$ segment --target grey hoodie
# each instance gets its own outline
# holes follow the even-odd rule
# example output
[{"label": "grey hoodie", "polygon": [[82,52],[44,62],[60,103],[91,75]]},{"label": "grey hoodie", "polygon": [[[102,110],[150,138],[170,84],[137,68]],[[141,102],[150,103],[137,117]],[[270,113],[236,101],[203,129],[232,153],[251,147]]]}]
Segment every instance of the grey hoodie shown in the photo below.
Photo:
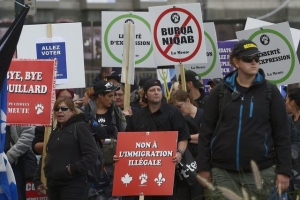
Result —
[{"label": "grey hoodie", "polygon": [[34,132],[35,126],[10,126],[10,131],[11,137],[15,144],[14,145],[10,144],[11,146],[7,153],[6,154],[9,161],[11,163],[17,162],[20,156],[21,156],[30,149],[34,136]]}]

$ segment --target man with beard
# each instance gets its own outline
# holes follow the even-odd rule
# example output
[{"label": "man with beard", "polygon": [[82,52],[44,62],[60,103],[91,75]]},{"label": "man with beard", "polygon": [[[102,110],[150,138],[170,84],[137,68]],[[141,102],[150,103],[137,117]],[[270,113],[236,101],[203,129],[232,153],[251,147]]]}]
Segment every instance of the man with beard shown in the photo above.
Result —
[{"label": "man with beard", "polygon": [[[162,93],[161,84],[160,80],[150,79],[142,86],[145,92],[144,97],[149,105],[141,109],[132,115],[128,122],[126,129],[127,132],[154,131],[178,131],[178,137],[177,152],[173,159],[174,165],[180,162],[183,154],[187,147],[188,141],[190,140],[190,136],[186,122],[183,116],[179,110],[175,107],[161,100],[163,96]],[[172,196],[146,196],[144,200],[167,200],[176,199],[176,188],[177,182],[175,177],[174,188],[174,192]],[[138,195],[137,197],[123,197],[124,200],[132,200],[139,199]],[[166,140],[168,140],[168,133],[165,133]],[[117,161],[117,157],[115,155],[113,160]]]}]

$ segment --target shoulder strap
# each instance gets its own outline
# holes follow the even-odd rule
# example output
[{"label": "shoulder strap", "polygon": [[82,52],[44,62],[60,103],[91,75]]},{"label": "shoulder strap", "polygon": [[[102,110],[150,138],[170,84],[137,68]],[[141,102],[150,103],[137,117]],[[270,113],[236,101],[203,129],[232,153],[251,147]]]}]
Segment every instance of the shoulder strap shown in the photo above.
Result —
[{"label": "shoulder strap", "polygon": [[226,103],[227,105],[229,101],[230,103],[230,96],[228,101],[227,96],[229,92],[229,90],[224,86],[226,85],[222,82],[220,83],[218,84],[220,84],[219,93],[219,117],[216,125],[215,132],[218,130],[220,123],[222,119],[223,114],[226,107]]},{"label": "shoulder strap", "polygon": [[272,84],[268,81],[266,81],[267,89],[267,99],[271,101],[272,100],[272,96],[273,84]]},{"label": "shoulder strap", "polygon": [[224,92],[225,86],[223,82],[220,83],[219,94],[219,113],[221,110],[222,104],[221,103],[223,99],[224,95]]}]

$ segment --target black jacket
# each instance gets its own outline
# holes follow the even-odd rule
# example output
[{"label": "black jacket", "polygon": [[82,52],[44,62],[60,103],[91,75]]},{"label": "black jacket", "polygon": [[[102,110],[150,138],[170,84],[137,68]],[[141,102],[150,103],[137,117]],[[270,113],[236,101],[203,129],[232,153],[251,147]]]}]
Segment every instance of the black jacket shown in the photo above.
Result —
[{"label": "black jacket", "polygon": [[185,140],[190,140],[190,136],[188,128],[185,119],[179,110],[175,106],[162,102],[160,109],[154,113],[151,112],[148,106],[139,110],[135,113],[128,119],[128,123],[126,129],[127,132],[151,131],[178,131],[178,142]]},{"label": "black jacket", "polygon": [[[215,133],[215,129],[219,116],[219,91],[221,84],[218,84],[211,92],[204,110],[199,139],[198,160],[198,171],[209,171],[211,167],[217,167],[229,170],[242,170],[246,172],[251,170],[249,161],[254,160],[257,164],[260,170],[268,168],[277,163],[277,173],[290,176],[291,170],[291,144],[284,102],[277,87],[273,84],[271,100],[267,98],[267,88],[263,70],[260,69],[253,84],[246,93],[239,96],[235,100],[231,100],[225,108],[223,112],[223,116],[218,130]],[[226,95],[228,95],[230,99],[233,92],[236,88],[236,81],[237,71],[233,71],[224,78],[225,89],[229,90]]]},{"label": "black jacket", "polygon": [[[46,149],[47,155],[45,159],[45,165],[44,169],[48,184],[52,186],[68,184],[70,182],[87,180],[87,171],[96,163],[97,155],[97,151],[95,141],[93,136],[91,130],[85,121],[85,117],[84,114],[79,114],[72,117],[64,124],[62,128],[58,125],[52,132],[49,138]],[[77,139],[75,138],[74,133],[76,123],[78,123],[77,130]],[[68,172],[67,167],[70,163],[71,176]]]}]

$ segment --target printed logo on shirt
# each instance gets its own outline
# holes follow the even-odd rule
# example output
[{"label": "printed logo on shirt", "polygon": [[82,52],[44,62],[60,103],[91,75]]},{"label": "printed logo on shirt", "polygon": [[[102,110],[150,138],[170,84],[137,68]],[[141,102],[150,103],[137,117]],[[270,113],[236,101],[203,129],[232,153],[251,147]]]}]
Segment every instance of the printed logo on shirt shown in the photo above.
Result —
[{"label": "printed logo on shirt", "polygon": [[98,119],[98,123],[105,123],[106,122],[105,118],[101,117],[99,118]]}]

